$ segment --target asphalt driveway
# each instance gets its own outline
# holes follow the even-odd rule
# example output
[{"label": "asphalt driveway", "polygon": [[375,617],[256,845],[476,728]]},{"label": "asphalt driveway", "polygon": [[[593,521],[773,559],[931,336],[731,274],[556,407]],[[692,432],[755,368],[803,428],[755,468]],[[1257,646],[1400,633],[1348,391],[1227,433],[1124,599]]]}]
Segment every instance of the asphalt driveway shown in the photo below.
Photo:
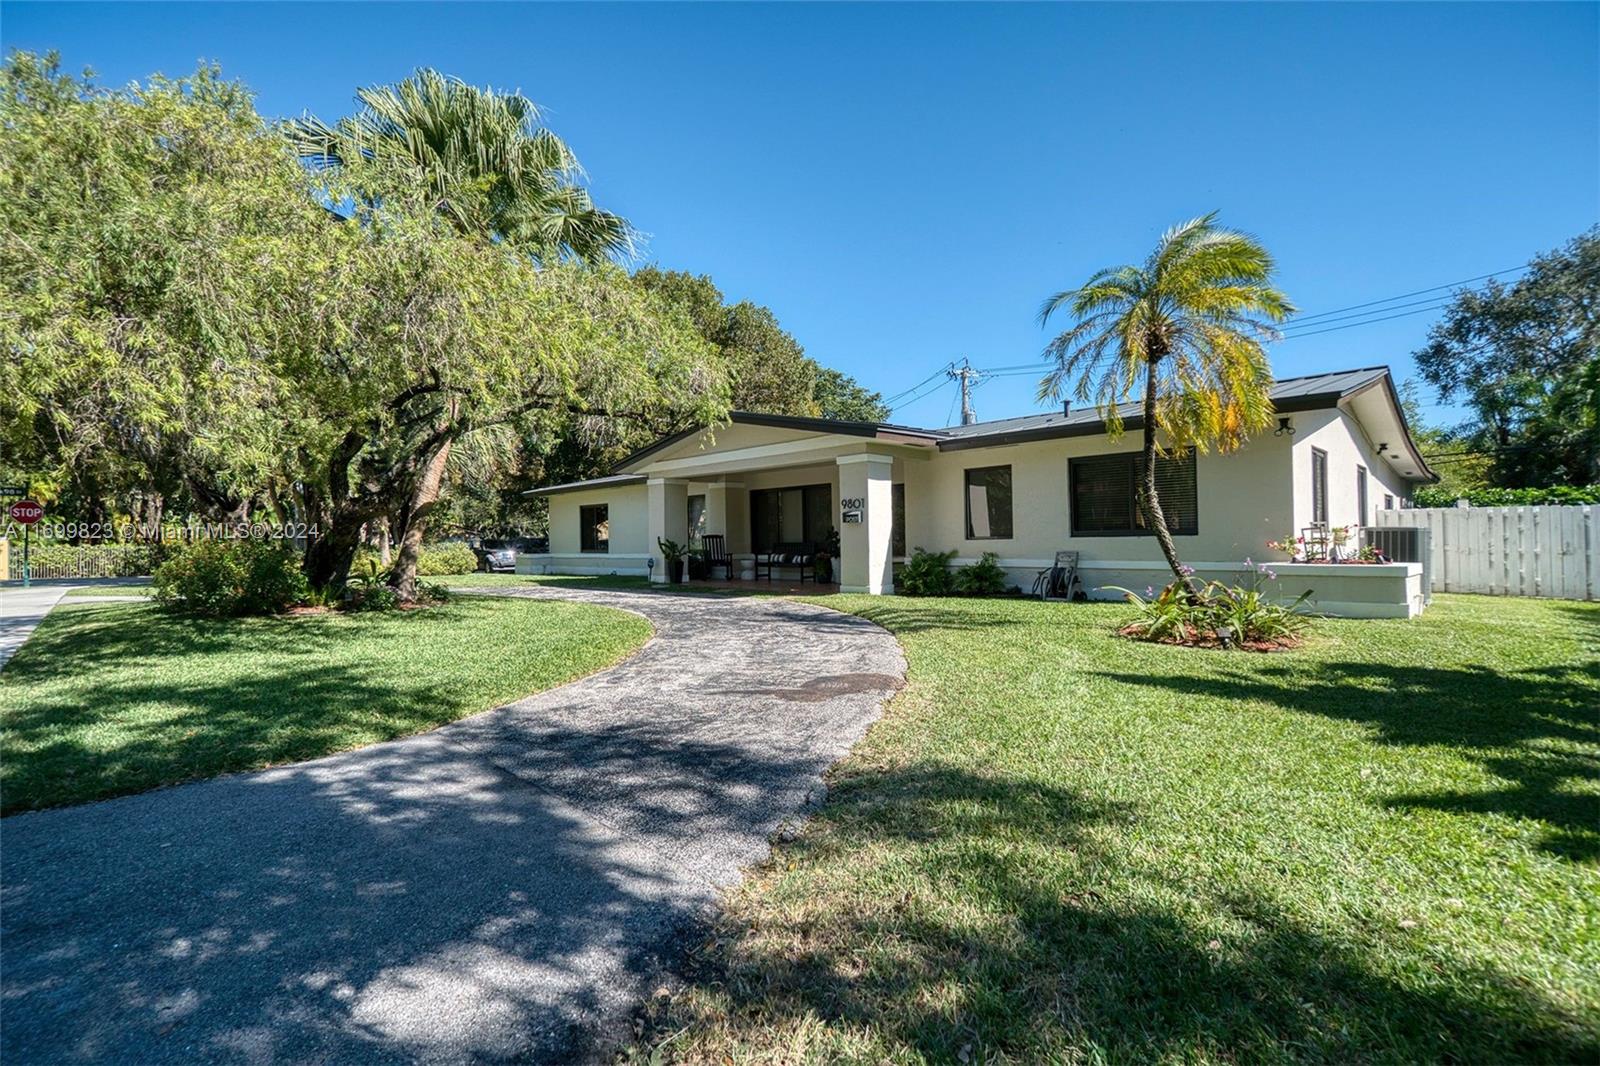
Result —
[{"label": "asphalt driveway", "polygon": [[767,852],[767,838],[819,794],[819,774],[859,737],[904,676],[904,659],[890,635],[863,620],[792,601],[541,589],[510,593],[578,599],[637,611],[652,620],[657,634],[635,657],[599,675],[418,736],[320,760],[0,821],[0,1059],[9,1065],[73,1062],[323,1063],[565,1061],[595,1056],[727,884]]}]

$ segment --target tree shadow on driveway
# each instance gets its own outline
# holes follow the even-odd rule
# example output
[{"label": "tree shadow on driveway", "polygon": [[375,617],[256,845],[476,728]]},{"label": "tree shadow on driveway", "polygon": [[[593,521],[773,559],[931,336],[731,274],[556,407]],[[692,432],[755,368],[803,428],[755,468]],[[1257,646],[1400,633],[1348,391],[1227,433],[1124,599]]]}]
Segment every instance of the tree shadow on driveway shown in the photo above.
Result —
[{"label": "tree shadow on driveway", "polygon": [[[442,731],[310,763],[6,820],[3,862],[4,1024],[0,1044],[5,1062],[474,1062],[489,1059],[563,1060],[593,1054],[595,1035],[619,1020],[713,900],[715,888],[759,855],[740,854],[726,842],[761,848],[757,812],[772,811],[818,769],[813,758],[764,757],[738,744],[686,740],[639,723],[629,730],[606,726],[505,769]],[[659,783],[659,792],[606,783],[608,764]],[[592,775],[549,773],[582,750],[598,761]]]}]

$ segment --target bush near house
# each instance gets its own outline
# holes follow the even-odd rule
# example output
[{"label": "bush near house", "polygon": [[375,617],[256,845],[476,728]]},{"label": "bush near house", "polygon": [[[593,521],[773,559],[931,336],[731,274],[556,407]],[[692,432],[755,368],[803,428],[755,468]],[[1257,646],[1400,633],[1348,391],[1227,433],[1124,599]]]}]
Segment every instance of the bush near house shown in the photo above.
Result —
[{"label": "bush near house", "polygon": [[421,551],[418,564],[418,574],[422,576],[439,576],[471,573],[477,569],[477,557],[471,548],[461,542],[426,545]]},{"label": "bush near house", "polygon": [[303,599],[308,591],[298,552],[287,541],[243,540],[205,540],[194,543],[157,568],[153,577],[154,597],[159,604],[188,613],[213,617],[278,614]]},{"label": "bush near house", "polygon": [[1433,487],[1423,487],[1416,490],[1413,497],[1413,506],[1420,508],[1454,507],[1458,499],[1465,498],[1472,507],[1534,506],[1539,505],[1579,505],[1600,503],[1600,484],[1584,486],[1561,485],[1538,488],[1486,488],[1463,490]]},{"label": "bush near house", "polygon": [[896,586],[899,593],[915,596],[941,596],[945,595],[988,596],[1005,594],[1008,586],[1007,574],[999,565],[997,554],[985,551],[977,563],[952,570],[951,565],[957,554],[954,550],[945,552],[930,552],[917,547],[897,576]]}]

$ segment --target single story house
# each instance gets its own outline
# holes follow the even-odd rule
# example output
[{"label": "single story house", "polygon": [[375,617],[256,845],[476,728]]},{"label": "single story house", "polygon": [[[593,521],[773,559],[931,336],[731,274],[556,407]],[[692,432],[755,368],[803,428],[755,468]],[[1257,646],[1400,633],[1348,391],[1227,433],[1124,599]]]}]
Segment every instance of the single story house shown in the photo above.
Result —
[{"label": "single story house", "polygon": [[[936,429],[735,411],[726,425],[691,429],[663,439],[622,461],[609,476],[531,490],[549,498],[549,552],[519,557],[518,570],[533,573],[666,575],[658,539],[688,543],[705,534],[722,534],[739,576],[752,576],[755,556],[783,545],[822,542],[832,528],[840,531],[840,557],[833,566],[843,591],[892,593],[894,568],[914,548],[956,552],[959,566],[990,552],[1024,590],[1060,549],[1080,552],[1082,583],[1093,596],[1116,596],[1105,586],[1158,587],[1171,578],[1157,544],[1144,525],[1136,500],[1142,417],[1136,403],[1122,413],[1127,433],[1112,443],[1096,410],[1069,410]],[[1375,509],[1405,507],[1414,484],[1436,480],[1412,439],[1388,368],[1370,368],[1278,380],[1271,391],[1278,423],[1229,454],[1191,452],[1158,461],[1164,510],[1181,556],[1204,576],[1238,575],[1245,559],[1278,559],[1265,545],[1316,523],[1367,525]],[[1286,595],[1313,586],[1322,611],[1358,615],[1411,615],[1421,608],[1420,566],[1364,567],[1323,565],[1295,566]]]}]

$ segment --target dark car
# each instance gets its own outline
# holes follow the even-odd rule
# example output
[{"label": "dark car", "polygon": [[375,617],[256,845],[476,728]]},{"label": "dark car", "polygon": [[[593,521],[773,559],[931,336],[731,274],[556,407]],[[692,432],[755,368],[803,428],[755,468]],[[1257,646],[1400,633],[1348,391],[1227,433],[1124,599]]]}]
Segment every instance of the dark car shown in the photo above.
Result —
[{"label": "dark car", "polygon": [[519,553],[543,553],[548,551],[546,538],[522,537],[518,538],[482,540],[474,550],[477,556],[480,571],[515,571],[516,557]]}]

